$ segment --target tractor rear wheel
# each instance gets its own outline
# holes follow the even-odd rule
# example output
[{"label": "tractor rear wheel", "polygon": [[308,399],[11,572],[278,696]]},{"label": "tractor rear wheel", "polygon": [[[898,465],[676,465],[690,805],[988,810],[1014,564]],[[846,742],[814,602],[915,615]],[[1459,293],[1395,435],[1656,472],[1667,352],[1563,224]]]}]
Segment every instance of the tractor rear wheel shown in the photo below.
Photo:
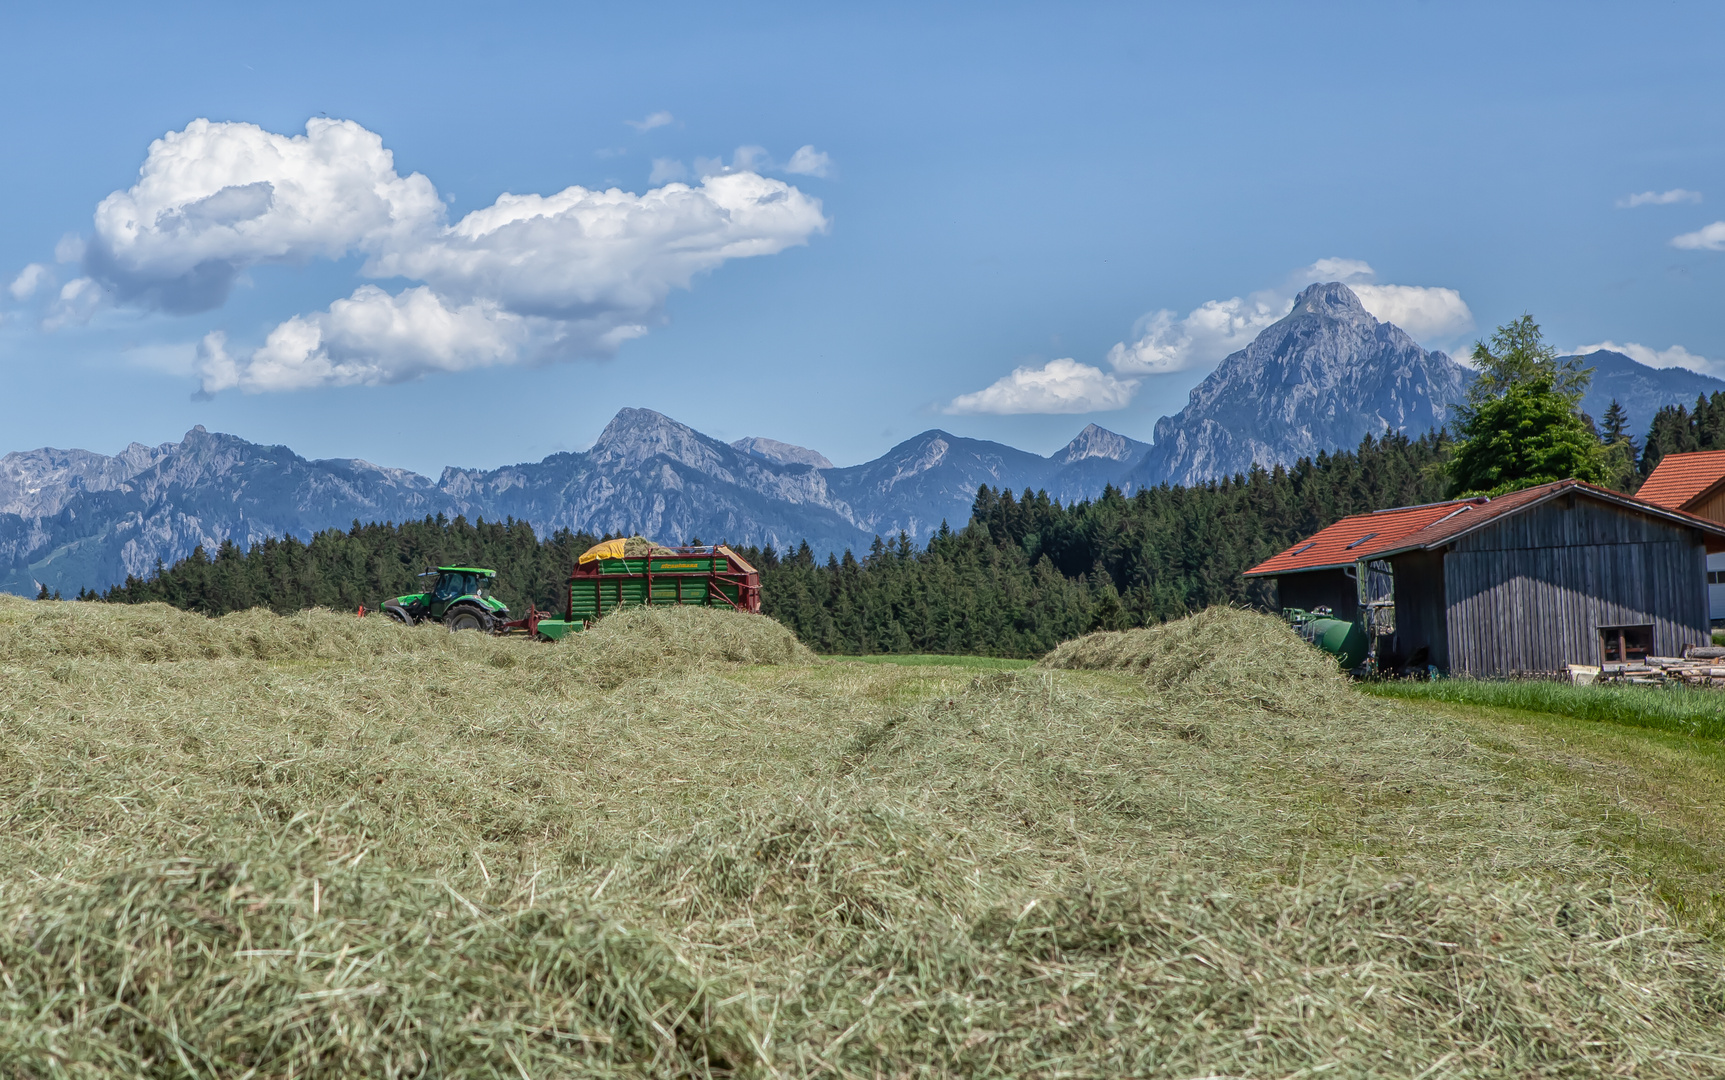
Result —
[{"label": "tractor rear wheel", "polygon": [[452,632],[468,630],[476,630],[487,633],[493,630],[493,619],[489,614],[469,606],[463,606],[447,611],[442,621],[445,627]]}]

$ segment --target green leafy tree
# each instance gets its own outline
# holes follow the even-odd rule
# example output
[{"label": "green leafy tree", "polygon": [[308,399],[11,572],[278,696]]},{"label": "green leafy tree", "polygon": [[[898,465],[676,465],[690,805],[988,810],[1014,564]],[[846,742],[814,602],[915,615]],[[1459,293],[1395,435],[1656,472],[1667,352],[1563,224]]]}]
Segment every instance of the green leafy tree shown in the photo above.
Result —
[{"label": "green leafy tree", "polygon": [[1537,379],[1510,387],[1501,397],[1478,404],[1462,433],[1464,437],[1449,464],[1452,494],[1499,494],[1542,483],[1573,478],[1600,484],[1608,480],[1604,448],[1574,408],[1569,396],[1555,392],[1546,380]]},{"label": "green leafy tree", "polygon": [[1460,442],[1448,466],[1451,494],[1494,494],[1571,477],[1602,484],[1608,480],[1606,453],[1589,420],[1580,413],[1579,404],[1593,373],[1575,358],[1560,360],[1555,349],[1546,344],[1529,314],[1497,329],[1490,343],[1477,342],[1472,355],[1481,372],[1469,389],[1467,403],[1458,409]]},{"label": "green leafy tree", "polygon": [[1539,325],[1527,313],[1510,323],[1498,328],[1489,343],[1477,341],[1471,355],[1479,373],[1469,388],[1467,405],[1462,408],[1464,421],[1470,411],[1484,403],[1499,398],[1514,386],[1540,381],[1549,382],[1550,390],[1567,398],[1577,407],[1591,380],[1593,369],[1581,367],[1581,357],[1559,358],[1557,350],[1544,342]]}]

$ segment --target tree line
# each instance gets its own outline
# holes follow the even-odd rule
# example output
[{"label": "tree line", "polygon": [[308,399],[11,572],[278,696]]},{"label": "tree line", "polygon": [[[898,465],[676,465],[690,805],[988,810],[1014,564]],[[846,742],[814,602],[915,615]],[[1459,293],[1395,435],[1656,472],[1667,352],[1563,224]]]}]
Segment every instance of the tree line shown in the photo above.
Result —
[{"label": "tree line", "polygon": [[[1725,448],[1725,393],[1659,411],[1641,447],[1627,432],[1626,414],[1615,400],[1598,426],[1578,408],[1591,373],[1543,344],[1537,324],[1524,315],[1473,350],[1481,372],[1458,414],[1458,439],[1441,430],[1415,439],[1397,434],[1366,438],[1355,448],[1190,486],[1164,484],[1127,494],[1109,486],[1098,498],[1063,505],[1043,492],[979,488],[968,521],[955,529],[945,524],[923,545],[877,537],[869,551],[817,558],[806,542],[790,553],[750,546],[737,549],[762,571],[763,612],[784,623],[817,652],[840,654],[923,652],[1027,657],[1084,632],[1158,623],[1218,603],[1270,606],[1273,584],[1244,579],[1242,571],[1344,516],[1575,477],[1632,491],[1668,452]],[[470,522],[439,517],[401,524],[360,524],[299,539],[270,539],[244,550],[230,541],[98,593],[85,591],[79,599],[165,603],[214,615],[261,605],[283,614],[313,606],[350,610],[420,589],[418,575],[430,566],[464,564],[498,569],[500,596],[518,613],[528,600],[545,610],[561,610],[567,574],[581,552],[605,537],[563,530],[541,539],[525,521]]]},{"label": "tree line", "polygon": [[[945,525],[923,545],[879,538],[860,558],[851,551],[819,561],[806,543],[790,553],[746,545],[737,550],[763,572],[763,611],[787,625],[812,648],[827,653],[934,652],[1033,657],[1080,633],[1163,621],[1215,603],[1266,603],[1265,585],[1245,583],[1240,571],[1346,514],[1441,497],[1448,439],[1437,432],[1416,440],[1396,435],[1365,439],[1358,448],[1200,485],[1163,485],[1126,495],[1110,486],[1099,498],[1063,505],[1041,492],[979,488],[969,521],[956,530]],[[518,613],[529,600],[544,609],[561,610],[566,579],[579,554],[605,537],[563,530],[541,539],[525,521],[477,522],[439,517],[398,524],[361,524],[319,532],[307,540],[273,537],[244,550],[231,540],[115,586],[80,598],[132,603],[157,601],[215,616],[260,605],[283,614],[314,606],[351,610],[423,588],[418,575],[433,565],[480,565],[499,571],[498,595]]]}]

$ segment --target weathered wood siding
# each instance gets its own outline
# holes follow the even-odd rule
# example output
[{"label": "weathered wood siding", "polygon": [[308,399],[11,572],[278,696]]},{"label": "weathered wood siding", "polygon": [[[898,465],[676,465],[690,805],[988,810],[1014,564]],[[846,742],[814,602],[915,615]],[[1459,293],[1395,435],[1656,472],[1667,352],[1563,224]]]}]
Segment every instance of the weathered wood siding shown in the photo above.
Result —
[{"label": "weathered wood siding", "polygon": [[1721,489],[1698,504],[1688,507],[1688,512],[1721,524],[1725,524],[1725,489]]},{"label": "weathered wood siding", "polygon": [[1317,570],[1283,575],[1278,578],[1278,605],[1282,609],[1296,608],[1309,611],[1318,606],[1330,606],[1338,619],[1353,619],[1358,609],[1358,587],[1354,580],[1346,576],[1342,568],[1327,570]]},{"label": "weathered wood siding", "polygon": [[1396,631],[1394,645],[1398,664],[1411,664],[1422,646],[1428,651],[1425,663],[1435,665],[1442,671],[1449,670],[1449,659],[1443,555],[1438,552],[1416,551],[1394,558]]},{"label": "weathered wood siding", "polygon": [[1594,664],[1600,662],[1599,626],[1652,624],[1654,651],[1658,655],[1680,655],[1685,646],[1709,641],[1704,540],[1697,531],[1584,498],[1558,499],[1507,517],[1455,542],[1443,559],[1451,671],[1474,675],[1561,671],[1569,663]]}]

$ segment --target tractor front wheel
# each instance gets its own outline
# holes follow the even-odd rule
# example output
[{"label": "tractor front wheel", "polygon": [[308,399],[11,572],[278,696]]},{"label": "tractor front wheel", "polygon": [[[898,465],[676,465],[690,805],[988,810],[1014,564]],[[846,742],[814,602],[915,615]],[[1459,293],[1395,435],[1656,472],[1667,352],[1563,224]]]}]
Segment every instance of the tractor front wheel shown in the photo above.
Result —
[{"label": "tractor front wheel", "polygon": [[446,628],[451,631],[477,630],[489,634],[493,628],[493,620],[491,616],[475,608],[464,606],[447,612],[442,621]]},{"label": "tractor front wheel", "polygon": [[415,621],[413,616],[398,606],[386,606],[384,610],[387,617],[406,626],[413,626]]}]

